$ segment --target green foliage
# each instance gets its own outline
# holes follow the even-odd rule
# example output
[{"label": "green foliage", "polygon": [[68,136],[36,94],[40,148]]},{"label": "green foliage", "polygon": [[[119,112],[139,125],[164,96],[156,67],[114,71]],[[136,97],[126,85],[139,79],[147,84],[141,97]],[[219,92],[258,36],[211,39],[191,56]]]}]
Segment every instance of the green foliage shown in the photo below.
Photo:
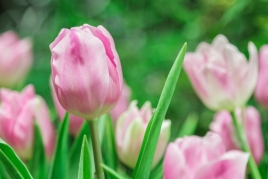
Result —
[{"label": "green foliage", "polygon": [[31,179],[33,178],[30,174],[26,167],[23,163],[15,153],[13,149],[0,138],[0,161],[4,167],[6,172],[8,173],[11,178],[12,179]]},{"label": "green foliage", "polygon": [[102,164],[102,166],[104,170],[105,171],[106,171],[111,179],[125,179],[127,178],[122,176],[112,169],[104,164]]},{"label": "green foliage", "polygon": [[94,173],[93,167],[91,161],[93,157],[94,156],[90,155],[89,144],[88,145],[86,134],[83,139],[83,143],[82,145],[80,159],[79,166],[78,179],[93,179],[94,177],[93,173]]},{"label": "green foliage", "polygon": [[153,116],[148,125],[146,130],[142,145],[138,160],[134,170],[133,176],[133,179],[147,179],[149,176],[156,147],[160,133],[161,128],[163,120],[164,120],[166,113],[174,92],[176,85],[176,83],[179,77],[183,62],[187,47],[186,42],[180,51],[172,67],[168,76],[161,95],[159,101],[158,105],[155,112],[154,112]]},{"label": "green foliage", "polygon": [[118,169],[117,168],[117,157],[115,143],[114,129],[114,125],[112,120],[111,118],[107,116],[106,118],[105,125],[104,136],[102,145],[103,153],[102,151],[103,156],[103,160],[106,165],[114,170]]},{"label": "green foliage", "polygon": [[53,156],[52,165],[50,169],[49,178],[50,179],[57,179],[61,178],[66,179],[68,175],[67,176],[68,162],[68,157],[67,153],[68,149],[68,138],[69,118],[69,113],[66,113],[64,118],[61,124],[60,125],[57,136],[57,140],[55,150]]},{"label": "green foliage", "polygon": [[178,136],[178,137],[189,136],[194,134],[196,130],[198,122],[198,117],[196,113],[191,113],[186,119],[183,124],[181,128],[180,129]]},{"label": "green foliage", "polygon": [[[88,146],[91,150],[91,154],[92,152],[91,140],[90,135],[89,126],[86,120],[85,120],[82,125],[71,147],[69,156],[69,160],[72,165],[69,166],[68,175],[70,179],[78,177],[77,176],[77,175],[79,167],[79,157],[81,149],[81,144],[82,146],[84,136],[86,136],[89,142],[87,142],[89,146]],[[94,161],[93,157],[92,159],[91,157],[92,166],[94,162]]]},{"label": "green foliage", "polygon": [[37,124],[34,124],[34,137],[33,154],[32,158],[30,161],[29,165],[28,165],[33,177],[33,178],[40,179],[47,179],[47,166],[45,152],[42,139],[41,132]]}]

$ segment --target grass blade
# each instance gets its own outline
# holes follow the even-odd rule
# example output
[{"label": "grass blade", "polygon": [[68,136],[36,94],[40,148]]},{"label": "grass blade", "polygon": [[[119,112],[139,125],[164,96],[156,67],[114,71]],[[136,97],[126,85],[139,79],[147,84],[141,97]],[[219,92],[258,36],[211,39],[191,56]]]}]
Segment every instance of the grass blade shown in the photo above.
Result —
[{"label": "grass blade", "polygon": [[50,170],[49,179],[52,179],[67,178],[67,174],[68,164],[67,166],[68,160],[67,152],[68,144],[68,137],[69,119],[69,115],[70,114],[66,113],[64,118],[60,125],[60,127],[58,133],[57,141],[55,150],[53,156],[52,165]]},{"label": "grass blade", "polygon": [[184,58],[186,52],[187,44],[185,43],[178,55],[170,71],[161,95],[155,112],[152,118],[147,127],[143,141],[141,149],[138,160],[133,173],[132,178],[135,179],[145,179],[149,178],[149,176],[156,147],[160,133],[161,127],[166,113],[174,92],[176,85],[177,81],[179,77],[183,62]]},{"label": "grass blade", "polygon": [[94,156],[91,155],[90,157],[89,145],[87,141],[87,139],[86,134],[83,139],[82,149],[81,150],[80,161],[79,166],[78,179],[93,179],[93,170],[90,159]]}]

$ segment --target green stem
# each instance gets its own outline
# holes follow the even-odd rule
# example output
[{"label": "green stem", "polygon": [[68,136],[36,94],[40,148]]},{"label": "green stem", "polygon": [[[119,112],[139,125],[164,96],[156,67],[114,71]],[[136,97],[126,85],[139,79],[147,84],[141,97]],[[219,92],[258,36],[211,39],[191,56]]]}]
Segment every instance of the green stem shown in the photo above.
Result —
[{"label": "green stem", "polygon": [[260,174],[258,168],[254,159],[248,143],[243,126],[244,125],[240,125],[238,121],[234,111],[231,111],[231,115],[232,115],[233,122],[241,147],[243,151],[249,153],[250,155],[248,164],[252,175],[254,179],[262,179]]},{"label": "green stem", "polygon": [[95,166],[95,171],[96,169],[95,175],[96,179],[105,179],[104,174],[103,167],[102,169],[101,163],[102,165],[102,160],[101,147],[99,138],[98,133],[98,131],[97,120],[88,120],[89,125],[90,129],[91,138],[93,150]]}]

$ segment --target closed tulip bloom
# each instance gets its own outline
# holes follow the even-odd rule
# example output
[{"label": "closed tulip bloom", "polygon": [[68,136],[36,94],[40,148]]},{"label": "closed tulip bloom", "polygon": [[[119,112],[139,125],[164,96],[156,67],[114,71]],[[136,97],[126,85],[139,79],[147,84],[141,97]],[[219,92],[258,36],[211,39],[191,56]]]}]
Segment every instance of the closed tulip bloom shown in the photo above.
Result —
[{"label": "closed tulip bloom", "polygon": [[[245,108],[244,114],[243,114],[241,109],[237,109],[236,111],[236,115],[239,121],[244,127],[248,142],[254,158],[257,163],[260,163],[261,160],[263,155],[264,149],[263,138],[261,128],[261,120],[259,112],[252,106]],[[228,150],[239,149],[240,147],[233,124],[231,114],[227,111],[220,111],[214,116],[214,120],[211,124],[210,127],[211,131],[212,131],[220,135],[225,145],[227,151]],[[242,124],[242,116],[246,117],[245,118],[244,122]]]},{"label": "closed tulip bloom", "polygon": [[6,32],[0,36],[0,53],[1,51],[0,60],[0,87],[5,87],[10,88],[15,87],[24,81],[25,78],[28,73],[30,68],[32,64],[32,44],[30,40],[28,39],[19,39],[19,37],[13,32],[9,31],[7,32]]},{"label": "closed tulip bloom", "polygon": [[268,84],[268,45],[265,45],[261,47],[259,57],[259,69],[258,80],[257,85],[255,91],[255,97],[258,102],[262,105],[266,107],[268,107],[268,92],[267,88]]},{"label": "closed tulip bloom", "polygon": [[[122,163],[126,165],[131,168],[135,167],[139,154],[144,136],[145,134],[146,128],[152,116],[153,112],[150,102],[145,103],[140,110],[137,107],[137,101],[132,101],[129,107],[119,118],[116,124],[115,133],[117,152],[118,156]],[[159,139],[153,161],[152,168],[157,164],[162,157],[168,142],[170,135],[170,129],[171,123],[169,120],[165,120],[162,125],[161,131]]]},{"label": "closed tulip bloom", "polygon": [[[72,114],[70,114],[69,117],[70,121],[69,130],[71,134],[75,136],[79,131],[80,127],[81,127],[84,120],[83,119],[83,118],[77,116]],[[53,101],[59,118],[60,120],[64,120],[63,119],[65,115],[66,111],[61,105],[58,99],[52,84],[51,83],[51,88]]]},{"label": "closed tulip bloom", "polygon": [[251,42],[249,43],[248,48],[250,56],[249,62],[244,55],[233,45],[229,43],[226,37],[222,35],[219,35],[213,40],[212,45],[204,42],[200,43],[194,53],[187,53],[184,62],[184,68],[189,77],[195,91],[205,105],[212,110],[233,110],[237,107],[242,107],[247,101],[253,93],[257,81],[258,65],[258,56],[256,46]]},{"label": "closed tulip bloom", "polygon": [[116,122],[121,114],[126,111],[129,105],[130,101],[131,90],[125,83],[123,86],[122,93],[117,104],[116,105],[110,112],[112,118],[114,122]]},{"label": "closed tulip bloom", "polygon": [[79,27],[75,27],[70,29],[62,29],[57,38],[50,45],[50,49],[52,53],[51,62],[53,85],[60,103],[65,110],[78,116],[89,120],[97,118],[111,110],[117,102],[120,96],[123,82],[121,66],[119,57],[117,53],[113,39],[107,30],[102,26],[95,27],[88,25],[84,25]]},{"label": "closed tulip bloom", "polygon": [[240,151],[232,150],[234,151],[225,152],[225,149],[220,137],[216,134],[210,132],[204,137],[190,136],[179,138],[174,142],[170,143],[167,148],[164,159],[164,179],[232,179],[245,179],[246,167],[249,156],[249,154]]},{"label": "closed tulip bloom", "polygon": [[26,160],[31,159],[33,151],[34,135],[34,123],[36,122],[40,130],[45,151],[48,158],[52,156],[54,148],[55,138],[55,134],[54,130],[53,125],[50,119],[48,109],[46,105],[44,100],[39,96],[35,95],[33,86],[28,85],[21,93],[2,88],[0,91],[0,104],[1,102],[0,111],[0,137],[10,145],[13,146],[12,147],[21,159]]}]

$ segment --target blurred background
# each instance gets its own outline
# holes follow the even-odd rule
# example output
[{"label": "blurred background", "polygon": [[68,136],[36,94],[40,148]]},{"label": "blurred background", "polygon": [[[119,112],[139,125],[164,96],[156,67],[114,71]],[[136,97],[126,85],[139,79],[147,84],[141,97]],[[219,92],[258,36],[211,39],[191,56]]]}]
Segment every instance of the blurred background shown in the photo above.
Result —
[{"label": "blurred background", "polygon": [[[132,90],[132,99],[137,99],[140,107],[147,100],[152,102],[153,107],[156,107],[161,92],[168,73],[178,53],[184,42],[188,42],[188,51],[194,51],[199,42],[206,41],[210,43],[217,34],[223,34],[248,57],[247,45],[249,41],[253,41],[259,49],[262,44],[268,44],[268,0],[167,0],[145,0],[141,1],[133,0],[0,0],[0,33],[9,30],[15,31],[22,37],[30,37],[34,45],[34,64],[28,77],[26,83],[31,83],[35,86],[37,93],[44,97],[50,107],[54,120],[56,115],[52,101],[49,83],[51,54],[48,46],[56,37],[62,28],[69,28],[87,23],[95,26],[104,25],[114,38],[117,50],[121,60],[125,80]],[[195,112],[200,117],[196,134],[203,135],[207,132],[209,124],[212,120],[214,113],[206,108],[197,97],[184,71],[182,71],[176,89],[175,93],[166,117],[172,120],[172,133],[171,140],[177,137],[182,124],[189,114]],[[263,120],[263,133],[267,134],[268,128],[268,111],[260,108]],[[252,97],[249,103],[258,106]],[[267,151],[267,135],[265,136],[266,149]]]}]

